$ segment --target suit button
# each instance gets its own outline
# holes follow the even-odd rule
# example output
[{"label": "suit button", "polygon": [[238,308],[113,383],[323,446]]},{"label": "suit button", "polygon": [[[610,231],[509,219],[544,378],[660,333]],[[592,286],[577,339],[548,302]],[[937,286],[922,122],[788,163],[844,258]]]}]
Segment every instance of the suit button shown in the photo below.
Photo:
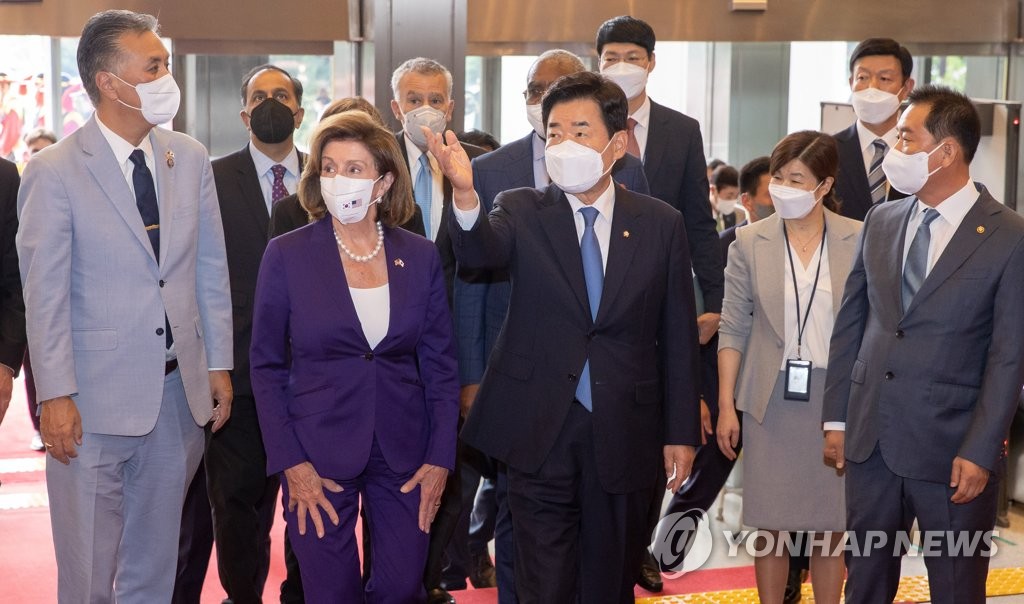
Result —
[{"label": "suit button", "polygon": [[160,280],[159,283],[159,285],[161,288],[165,286],[165,282],[164,280]]},{"label": "suit button", "polygon": [[591,330],[593,331],[588,332],[586,337],[587,337],[588,340],[591,340],[595,338],[596,336],[596,331],[595,331]]},{"label": "suit button", "polygon": [[895,377],[893,373],[894,372],[889,371],[884,374],[884,378],[887,380],[891,380]]},{"label": "suit button", "polygon": [[162,328],[157,328],[155,331],[156,335],[160,336],[164,335],[164,329]]},{"label": "suit button", "polygon": [[569,374],[568,376],[568,380],[571,382],[575,382],[577,380],[577,376],[574,374]]},{"label": "suit button", "polygon": [[905,335],[903,330],[897,330],[895,335],[897,339],[902,339],[904,336]]},{"label": "suit button", "polygon": [[363,358],[369,361],[373,360],[374,356],[372,352],[368,352],[363,355]]}]

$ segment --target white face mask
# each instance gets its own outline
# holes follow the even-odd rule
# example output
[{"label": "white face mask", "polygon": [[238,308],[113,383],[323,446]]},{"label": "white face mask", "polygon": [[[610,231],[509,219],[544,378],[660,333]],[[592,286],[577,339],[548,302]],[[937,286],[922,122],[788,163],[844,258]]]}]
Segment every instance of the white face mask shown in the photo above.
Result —
[{"label": "white face mask", "polygon": [[891,186],[899,191],[908,195],[916,195],[927,182],[931,175],[941,169],[941,165],[929,173],[928,166],[928,157],[941,148],[941,144],[930,152],[923,151],[909,155],[902,152],[895,148],[888,151],[883,159],[882,168]]},{"label": "white face mask", "polygon": [[140,111],[145,119],[152,125],[157,125],[165,123],[173,119],[178,111],[180,103],[180,90],[170,73],[153,81],[134,85],[127,82],[115,74],[110,74],[125,84],[134,88],[139,96],[140,107],[129,105],[119,98],[116,100],[127,107]]},{"label": "white face mask", "polygon": [[542,109],[542,104],[539,103],[534,105],[526,105],[527,118],[536,133],[542,138],[546,138],[546,129],[543,122]]},{"label": "white face mask", "polygon": [[719,214],[724,215],[730,215],[734,213],[739,199],[735,198],[730,199],[718,198],[716,206]]},{"label": "white face mask", "polygon": [[611,80],[621,88],[628,99],[633,99],[640,95],[645,89],[649,73],[647,69],[624,61],[620,61],[607,68],[601,70],[601,74]]},{"label": "white face mask", "polygon": [[447,125],[447,118],[446,113],[429,106],[423,106],[403,114],[404,131],[417,146],[422,149],[426,148],[427,142],[420,126],[427,126],[435,135],[443,132]]},{"label": "white face mask", "polygon": [[898,95],[875,88],[868,88],[851,93],[851,100],[855,114],[859,120],[867,124],[877,124],[882,123],[891,118],[899,108],[900,102]]},{"label": "white face mask", "polygon": [[794,220],[803,218],[808,215],[818,201],[814,194],[825,181],[821,181],[816,188],[810,191],[802,189],[773,183],[769,183],[769,193],[771,197],[776,211],[781,218]]},{"label": "white face mask", "polygon": [[599,181],[611,168],[605,169],[602,155],[609,146],[612,140],[599,152],[571,140],[567,140],[561,143],[547,147],[545,151],[545,164],[550,180],[565,192],[574,194],[584,192],[595,186]]},{"label": "white face mask", "polygon": [[381,197],[371,201],[372,194],[374,185],[382,176],[372,180],[368,179],[356,179],[338,175],[332,178],[321,177],[321,190],[327,209],[331,215],[343,224],[350,224],[359,222],[364,219],[371,205],[380,201]]}]

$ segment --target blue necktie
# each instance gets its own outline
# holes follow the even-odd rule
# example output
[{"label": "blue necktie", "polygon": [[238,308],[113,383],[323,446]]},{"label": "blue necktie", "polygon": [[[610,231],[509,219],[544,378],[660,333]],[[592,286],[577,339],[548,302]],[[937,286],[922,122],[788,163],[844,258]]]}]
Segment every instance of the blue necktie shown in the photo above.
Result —
[{"label": "blue necktie", "polygon": [[[599,214],[598,209],[591,207],[584,207],[579,210],[584,219],[585,227],[580,243],[583,268],[592,320],[596,320],[600,303],[603,287],[603,264],[601,251],[594,227],[595,222]],[[593,408],[592,388],[589,363],[589,359],[585,364],[580,376],[575,395],[577,400],[590,412]]]},{"label": "blue necktie", "polygon": [[[140,149],[135,149],[130,155],[130,160],[134,165],[132,178],[137,207],[149,237],[153,251],[159,263],[160,243],[159,209],[152,174],[145,162],[145,153]],[[173,338],[168,320],[165,315],[165,340],[166,348],[170,349],[173,342]]]},{"label": "blue necktie", "polygon": [[930,225],[940,214],[932,208],[927,208],[909,249],[905,263],[902,286],[902,299],[903,311],[906,312],[926,277],[927,271],[928,252],[931,238]]},{"label": "blue necktie", "polygon": [[130,154],[130,159],[134,166],[132,177],[137,207],[152,245],[153,250],[158,261],[160,247],[159,210],[153,177],[145,161],[145,153],[140,149],[136,149]]},{"label": "blue necktie", "polygon": [[416,202],[421,208],[426,231],[428,236],[433,239],[431,215],[431,207],[433,187],[433,176],[428,156],[425,151],[419,158],[420,168],[414,184],[414,198]]}]

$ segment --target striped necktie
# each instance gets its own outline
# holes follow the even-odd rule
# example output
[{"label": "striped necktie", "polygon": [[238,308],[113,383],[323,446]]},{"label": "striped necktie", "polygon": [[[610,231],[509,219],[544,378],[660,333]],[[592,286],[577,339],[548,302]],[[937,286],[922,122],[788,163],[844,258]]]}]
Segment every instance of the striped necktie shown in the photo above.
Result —
[{"label": "striped necktie", "polygon": [[868,175],[868,180],[872,204],[876,204],[885,200],[887,192],[886,179],[882,166],[883,160],[888,149],[887,144],[881,139],[875,139],[872,144],[875,148],[870,169]]}]

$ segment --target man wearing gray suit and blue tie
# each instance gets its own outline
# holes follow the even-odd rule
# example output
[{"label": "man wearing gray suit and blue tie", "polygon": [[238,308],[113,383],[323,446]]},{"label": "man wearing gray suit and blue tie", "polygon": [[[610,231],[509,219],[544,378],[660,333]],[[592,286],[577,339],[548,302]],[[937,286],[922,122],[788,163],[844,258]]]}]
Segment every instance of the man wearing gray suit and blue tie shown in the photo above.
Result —
[{"label": "man wearing gray suit and blue tie", "polygon": [[107,11],[93,16],[86,24],[79,43],[78,64],[83,83],[97,110],[91,120],[27,166],[18,200],[20,227],[17,240],[27,311],[27,327],[41,409],[41,434],[48,450],[47,483],[58,572],[58,602],[169,602],[174,580],[181,509],[186,490],[202,456],[205,424],[217,432],[229,418],[232,393],[228,372],[232,367],[232,317],[224,241],[211,166],[205,149],[192,138],[153,126],[173,119],[181,96],[168,70],[169,55],[158,37],[155,17],[124,11]]},{"label": "man wearing gray suit and blue tie", "polygon": [[888,182],[911,197],[870,207],[831,340],[823,413],[826,458],[847,469],[846,484],[848,534],[846,602],[860,604],[892,602],[899,584],[901,555],[905,553],[912,524],[917,519],[933,602],[984,602],[1000,469],[1005,462],[1004,445],[1024,379],[1024,357],[1020,349],[1024,327],[1019,301],[1024,297],[1024,218],[995,200],[982,185],[972,182],[969,167],[980,142],[980,119],[969,98],[946,88],[923,86],[909,93],[910,105],[897,124],[898,141],[882,162]]}]

